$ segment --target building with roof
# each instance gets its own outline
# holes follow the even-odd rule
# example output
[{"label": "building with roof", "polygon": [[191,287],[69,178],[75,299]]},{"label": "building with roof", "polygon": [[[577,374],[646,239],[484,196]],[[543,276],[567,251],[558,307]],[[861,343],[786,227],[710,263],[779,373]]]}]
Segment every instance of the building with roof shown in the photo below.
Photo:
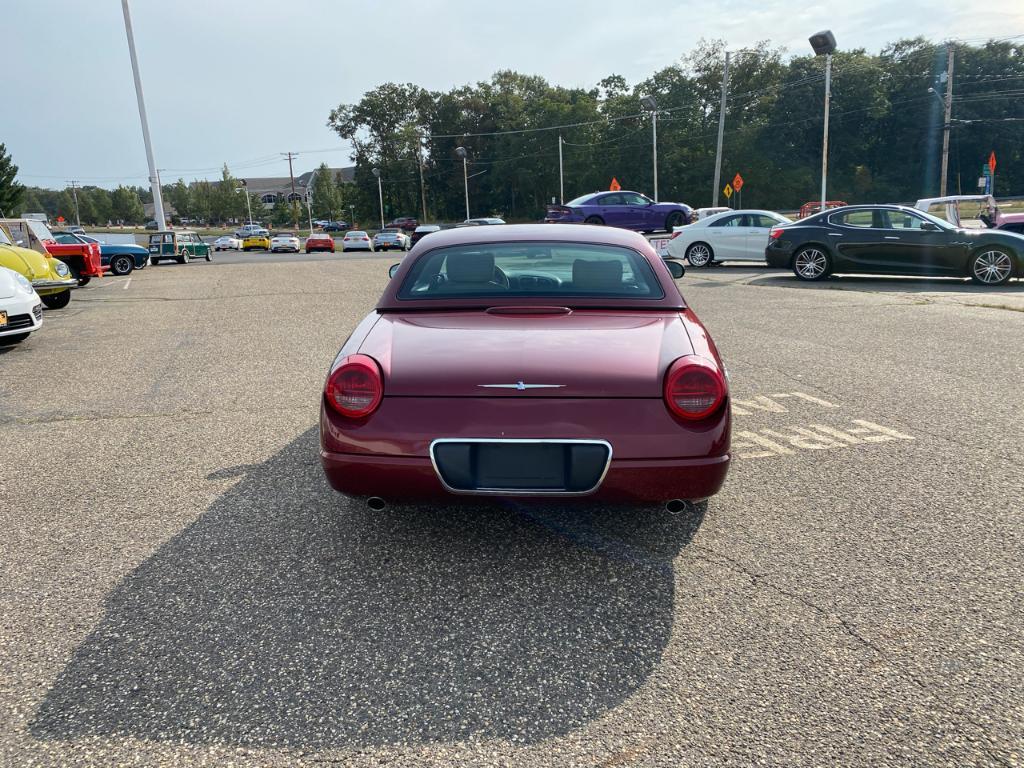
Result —
[{"label": "building with roof", "polygon": [[[298,201],[304,201],[313,184],[316,175],[321,169],[317,169],[295,176],[293,193],[291,178],[286,176],[282,177],[236,177],[243,182],[250,195],[257,197],[267,209],[271,208],[280,199],[287,202]],[[354,182],[355,166],[340,168],[331,168],[327,169],[336,183],[350,183]]]}]

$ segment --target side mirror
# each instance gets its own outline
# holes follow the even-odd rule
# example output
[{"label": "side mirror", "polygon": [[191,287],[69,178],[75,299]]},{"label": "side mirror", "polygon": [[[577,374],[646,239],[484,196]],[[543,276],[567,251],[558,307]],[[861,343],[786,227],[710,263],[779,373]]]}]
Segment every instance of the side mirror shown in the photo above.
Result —
[{"label": "side mirror", "polygon": [[400,267],[400,263],[392,264],[389,270],[389,279],[394,277]]},{"label": "side mirror", "polygon": [[664,260],[673,278],[674,279],[678,279],[683,277],[685,273],[685,267],[681,262],[672,260]]},{"label": "side mirror", "polygon": [[923,222],[921,228],[924,231],[930,231],[932,232],[941,230],[938,226],[930,222]]}]

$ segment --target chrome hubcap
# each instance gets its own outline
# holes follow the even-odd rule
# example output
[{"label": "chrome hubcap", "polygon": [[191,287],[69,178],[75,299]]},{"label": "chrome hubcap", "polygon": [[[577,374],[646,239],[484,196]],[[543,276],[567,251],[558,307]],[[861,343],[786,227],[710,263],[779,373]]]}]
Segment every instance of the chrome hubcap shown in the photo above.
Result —
[{"label": "chrome hubcap", "polygon": [[824,253],[816,249],[808,249],[803,251],[797,256],[795,264],[796,271],[803,277],[813,279],[821,276],[825,271],[827,264],[827,260]]},{"label": "chrome hubcap", "polygon": [[707,247],[702,245],[697,245],[690,248],[688,258],[692,266],[704,266],[710,259],[710,253]]},{"label": "chrome hubcap", "polygon": [[1007,279],[1011,271],[1012,265],[1008,255],[1000,251],[988,251],[983,253],[975,259],[973,269],[975,275],[979,281],[989,284],[1000,283]]}]

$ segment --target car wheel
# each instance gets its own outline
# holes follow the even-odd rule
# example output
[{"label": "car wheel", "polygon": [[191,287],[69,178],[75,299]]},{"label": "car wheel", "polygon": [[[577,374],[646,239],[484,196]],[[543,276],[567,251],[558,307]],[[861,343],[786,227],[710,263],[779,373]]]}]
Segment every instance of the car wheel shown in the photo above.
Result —
[{"label": "car wheel", "polygon": [[66,290],[59,293],[46,295],[40,297],[43,304],[49,309],[61,309],[67,306],[71,299],[71,290]]},{"label": "car wheel", "polygon": [[685,255],[691,266],[696,267],[708,267],[713,260],[714,256],[713,249],[708,245],[704,243],[693,243],[687,250]]},{"label": "car wheel", "polygon": [[605,223],[603,219],[599,216],[590,216],[585,219],[584,224],[593,225],[604,225]]},{"label": "car wheel", "polygon": [[134,270],[140,270],[144,269],[149,263],[148,258],[144,258],[140,263],[136,263]]},{"label": "car wheel", "polygon": [[17,344],[27,339],[31,332],[23,333],[0,337],[0,344]]},{"label": "car wheel", "polygon": [[815,246],[809,246],[802,249],[795,254],[793,261],[793,271],[799,279],[807,281],[816,281],[827,277],[831,270],[831,260],[829,256],[822,248]]},{"label": "car wheel", "polygon": [[134,268],[134,259],[127,255],[116,255],[111,259],[110,266],[111,271],[114,275],[121,276],[130,274]]},{"label": "car wheel", "polygon": [[205,257],[206,262],[211,262],[212,260],[211,250],[207,250]]},{"label": "car wheel", "polygon": [[682,226],[686,223],[684,214],[678,210],[669,214],[666,219],[665,226],[665,230],[671,233],[674,227]]},{"label": "car wheel", "polygon": [[997,248],[989,248],[976,253],[972,258],[970,264],[970,276],[975,283],[992,286],[1001,285],[1009,280],[1013,271],[1013,262],[1011,256],[1004,250]]},{"label": "car wheel", "polygon": [[189,253],[186,249],[182,249],[177,259],[178,264],[185,264],[189,263],[190,259]]},{"label": "car wheel", "polygon": [[155,265],[159,264],[159,258],[155,257],[150,257],[150,264]]},{"label": "car wheel", "polygon": [[78,286],[81,287],[88,285],[91,280],[91,277],[78,277]]}]

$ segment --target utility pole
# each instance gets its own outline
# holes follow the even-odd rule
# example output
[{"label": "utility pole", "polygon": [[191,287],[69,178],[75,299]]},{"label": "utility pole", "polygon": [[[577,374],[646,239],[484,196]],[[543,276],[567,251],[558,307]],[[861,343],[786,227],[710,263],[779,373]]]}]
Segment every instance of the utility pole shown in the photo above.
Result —
[{"label": "utility pole", "polygon": [[563,139],[560,133],[558,137],[559,174],[559,180],[560,190],[559,203],[564,205],[564,181],[563,158]]},{"label": "utility pole", "polygon": [[940,181],[940,196],[945,196],[947,189],[947,180],[949,145],[950,141],[952,99],[954,61],[954,48],[952,42],[947,42],[946,93],[944,103],[944,128],[942,158]]},{"label": "utility pole", "polygon": [[70,186],[72,190],[75,209],[76,225],[81,226],[78,198],[77,197],[77,180],[71,180],[67,182]]},{"label": "utility pole", "polygon": [[[288,158],[289,166],[289,171],[291,191],[291,195],[295,196],[295,181],[293,171],[293,158],[297,156],[297,153],[292,152],[280,153]],[[296,229],[298,225],[296,209],[292,200],[289,200],[290,206],[293,212],[293,222]]]},{"label": "utility pole", "polygon": [[720,189],[725,117],[729,80],[729,74],[730,52],[726,50],[721,93],[720,112],[717,138],[716,159],[713,187],[713,206],[718,208]]},{"label": "utility pole", "polygon": [[428,218],[427,214],[426,195],[423,168],[423,156],[422,152],[423,148],[421,143],[419,147],[418,158],[421,197],[422,219],[424,224]]},{"label": "utility pole", "polygon": [[166,223],[162,198],[162,191],[159,184],[149,131],[147,116],[135,45],[129,5],[129,0],[122,0],[122,7],[139,110],[154,202],[154,213],[160,229],[165,229]]}]

